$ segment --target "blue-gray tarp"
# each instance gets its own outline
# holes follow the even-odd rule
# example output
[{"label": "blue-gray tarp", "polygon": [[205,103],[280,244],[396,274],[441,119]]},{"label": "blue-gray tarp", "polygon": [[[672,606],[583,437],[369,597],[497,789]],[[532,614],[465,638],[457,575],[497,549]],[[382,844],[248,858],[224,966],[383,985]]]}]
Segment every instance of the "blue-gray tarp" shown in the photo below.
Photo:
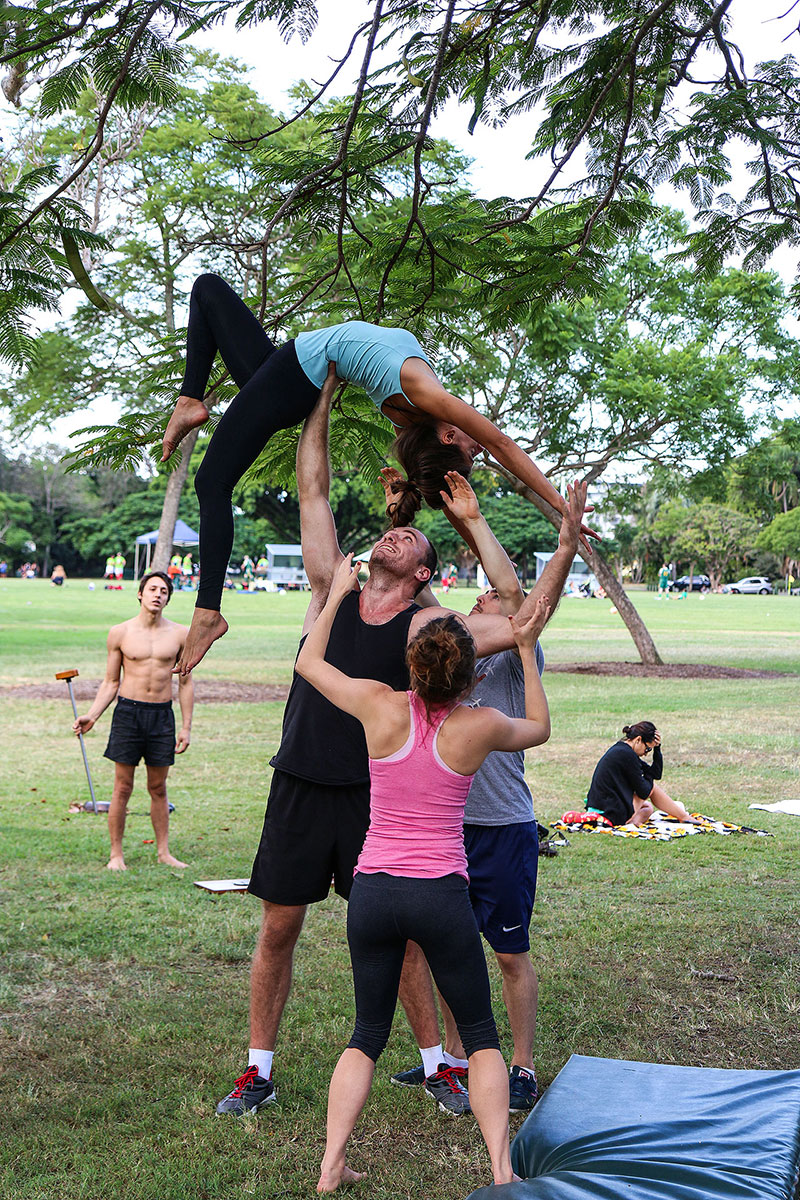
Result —
[{"label": "blue-gray tarp", "polygon": [[782,1200],[792,1200],[800,1166],[800,1071],[747,1071],[641,1063],[573,1055],[520,1129],[512,1147],[512,1164],[524,1182],[476,1190],[467,1200]]}]

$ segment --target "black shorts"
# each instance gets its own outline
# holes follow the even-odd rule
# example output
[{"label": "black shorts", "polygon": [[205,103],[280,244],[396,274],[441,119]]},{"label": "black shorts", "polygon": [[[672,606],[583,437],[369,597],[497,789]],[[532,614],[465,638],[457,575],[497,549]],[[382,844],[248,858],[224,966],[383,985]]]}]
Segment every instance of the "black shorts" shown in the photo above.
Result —
[{"label": "black shorts", "polygon": [[349,898],[355,865],[363,844],[369,822],[369,782],[351,785],[329,785],[308,781],[275,768],[273,775],[261,840],[254,863],[248,890],[263,900],[277,904],[296,906],[317,902],[327,898],[332,880],[336,892],[345,899]]},{"label": "black shorts", "polygon": [[157,703],[136,701],[119,696],[114,712],[105,757],[121,764],[137,766],[143,756],[147,766],[171,766],[175,761],[175,721],[171,701]]}]

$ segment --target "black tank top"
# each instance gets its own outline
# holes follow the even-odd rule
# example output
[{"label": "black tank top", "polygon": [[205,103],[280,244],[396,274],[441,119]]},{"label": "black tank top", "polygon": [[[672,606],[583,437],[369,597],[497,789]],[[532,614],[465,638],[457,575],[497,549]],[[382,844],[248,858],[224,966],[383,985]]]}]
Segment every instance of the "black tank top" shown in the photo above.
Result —
[{"label": "black tank top", "polygon": [[[368,757],[363,727],[358,720],[336,707],[304,679],[295,673],[285,708],[281,743],[271,762],[273,767],[307,780],[333,785],[350,785],[369,781]],[[420,606],[413,604],[387,622],[375,625],[364,622],[360,617],[358,592],[345,596],[334,620],[325,656],[325,660],[352,677],[378,680],[399,691],[405,691],[410,684],[405,655],[410,623]]]}]

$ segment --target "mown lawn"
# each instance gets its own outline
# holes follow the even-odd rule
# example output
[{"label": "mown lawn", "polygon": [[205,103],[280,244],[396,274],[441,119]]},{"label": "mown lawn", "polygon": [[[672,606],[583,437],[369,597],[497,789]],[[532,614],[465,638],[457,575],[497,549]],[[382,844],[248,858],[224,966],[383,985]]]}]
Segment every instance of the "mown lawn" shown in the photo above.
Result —
[{"label": "mown lawn", "polygon": [[[212,1108],[245,1064],[249,959],[258,923],[258,902],[245,895],[210,897],[192,886],[192,880],[247,873],[258,838],[283,706],[273,702],[198,705],[191,748],[171,776],[173,850],[191,864],[183,874],[155,864],[144,790],[134,793],[126,839],[127,875],[107,873],[105,818],[68,813],[69,804],[87,793],[80,754],[69,732],[71,713],[65,689],[60,701],[3,695],[0,932],[0,1196],[17,1200],[195,1198],[310,1196],[323,1144],[326,1089],[330,1071],[349,1034],[353,1011],[343,930],[344,906],[336,897],[311,911],[298,952],[295,983],[274,1068],[280,1103],[254,1121],[217,1120]],[[769,597],[707,597],[667,603],[642,593],[635,597],[665,658],[782,670],[777,679],[671,680],[546,674],[554,727],[551,743],[529,756],[529,775],[540,819],[548,821],[581,801],[595,761],[628,720],[650,716],[663,731],[667,787],[692,808],[772,831],[774,837],[697,837],[663,845],[577,835],[556,859],[542,860],[532,939],[541,992],[537,1063],[541,1081],[549,1083],[571,1053],[733,1067],[800,1067],[800,974],[797,963],[799,818],[749,810],[749,802],[800,795],[798,728],[800,602]],[[352,1165],[370,1171],[361,1193],[373,1200],[456,1200],[487,1180],[486,1160],[474,1121],[448,1121],[421,1095],[389,1086],[388,1073],[415,1061],[415,1049],[400,1016],[353,1146]],[[65,667],[78,666],[84,679],[102,676],[106,628],[134,612],[133,587],[119,594],[9,581],[0,585],[0,683],[37,686]],[[197,677],[268,683],[288,680],[305,602],[301,596],[233,596],[225,608],[233,627]],[[563,602],[544,640],[549,661],[635,658],[632,645],[608,602]],[[109,715],[87,739],[98,794],[107,796],[113,767],[102,757]],[[192,597],[178,595],[167,615],[188,621]],[[494,973],[503,1042],[510,1044]],[[460,590],[450,598],[464,609],[473,595]]]}]

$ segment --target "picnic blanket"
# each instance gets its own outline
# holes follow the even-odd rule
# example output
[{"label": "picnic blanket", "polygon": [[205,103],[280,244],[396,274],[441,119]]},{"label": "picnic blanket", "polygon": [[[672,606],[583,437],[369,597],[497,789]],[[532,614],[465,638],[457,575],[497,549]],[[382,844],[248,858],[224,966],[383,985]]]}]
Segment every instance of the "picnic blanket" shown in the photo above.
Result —
[{"label": "picnic blanket", "polygon": [[650,820],[638,827],[630,825],[613,826],[604,817],[589,813],[567,812],[550,827],[560,834],[585,832],[602,835],[649,840],[666,841],[699,834],[713,833],[727,835],[738,833],[748,833],[767,838],[773,835],[767,831],[714,819],[698,812],[690,814],[701,823],[696,825],[680,822],[675,818],[657,811]]}]

